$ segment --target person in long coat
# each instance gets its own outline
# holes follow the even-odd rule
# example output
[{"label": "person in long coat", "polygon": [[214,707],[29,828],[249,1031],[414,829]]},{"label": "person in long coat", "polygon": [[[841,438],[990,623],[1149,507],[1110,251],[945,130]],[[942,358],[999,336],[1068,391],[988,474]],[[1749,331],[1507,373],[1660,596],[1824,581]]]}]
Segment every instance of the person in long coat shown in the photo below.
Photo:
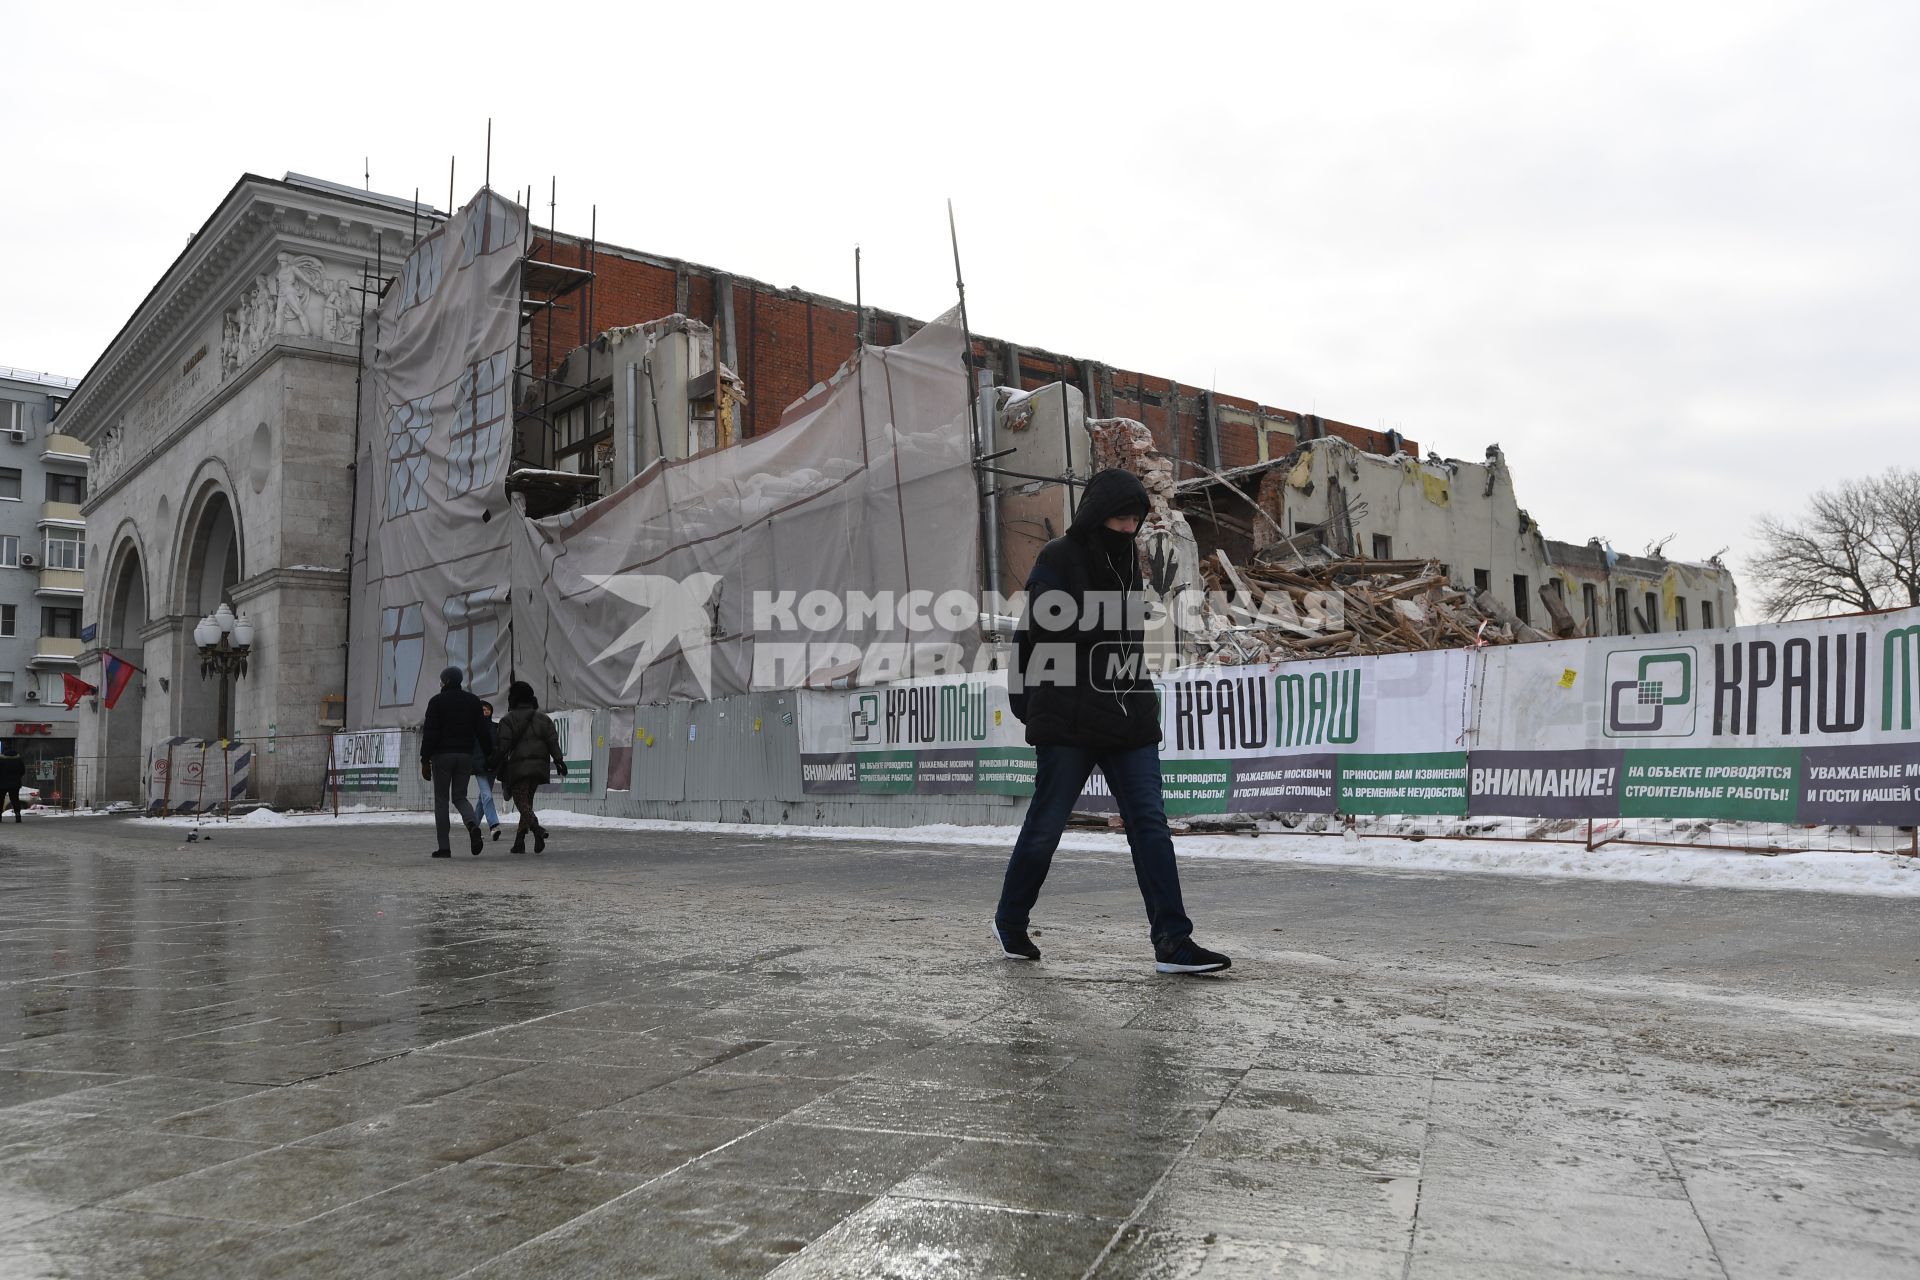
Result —
[{"label": "person in long coat", "polygon": [[509,687],[508,712],[496,726],[496,767],[494,771],[518,810],[518,822],[511,853],[525,854],[525,838],[530,832],[535,838],[534,853],[543,852],[549,833],[534,816],[533,801],[537,788],[551,781],[553,767],[564,777],[568,772],[554,721],[541,711],[530,683],[515,680]]}]

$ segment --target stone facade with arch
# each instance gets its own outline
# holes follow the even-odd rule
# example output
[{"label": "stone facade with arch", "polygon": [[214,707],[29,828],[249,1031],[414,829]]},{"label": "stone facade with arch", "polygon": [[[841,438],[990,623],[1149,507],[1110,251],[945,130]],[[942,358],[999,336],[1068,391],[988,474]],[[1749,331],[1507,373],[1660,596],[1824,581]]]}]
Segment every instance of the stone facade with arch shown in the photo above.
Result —
[{"label": "stone facade with arch", "polygon": [[97,631],[80,658],[80,676],[99,686],[106,650],[142,668],[111,712],[100,697],[82,702],[78,732],[79,796],[88,804],[143,800],[153,746],[175,737],[219,738],[219,680],[203,676],[192,630],[223,602],[251,618],[257,631],[248,673],[230,684],[230,734],[255,752],[251,794],[275,806],[316,804],[324,780],[326,699],[343,692],[361,288],[406,255],[415,233],[436,225],[405,202],[291,175],[279,181],[248,175],[239,181],[81,381],[61,418],[62,429],[93,448],[93,486],[84,510],[89,528],[113,532],[92,550],[101,569],[88,575],[83,616]]}]

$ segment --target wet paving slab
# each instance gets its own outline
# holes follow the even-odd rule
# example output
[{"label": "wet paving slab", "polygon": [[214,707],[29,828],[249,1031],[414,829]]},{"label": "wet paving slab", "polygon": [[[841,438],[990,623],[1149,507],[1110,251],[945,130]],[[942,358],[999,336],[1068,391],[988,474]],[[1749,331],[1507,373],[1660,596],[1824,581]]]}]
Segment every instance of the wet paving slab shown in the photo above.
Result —
[{"label": "wet paving slab", "polygon": [[1153,974],[1125,857],[1062,855],[1035,919],[1045,961],[1008,963],[985,940],[1001,859],[988,849],[567,830],[542,857],[430,862],[407,827],[221,829],[210,843],[152,824],[75,818],[0,834],[0,1276],[1392,1277],[1396,1278],[1920,1276],[1920,924],[1900,900],[1190,861],[1182,869],[1202,940],[1235,955],[1229,974],[1192,980]]}]

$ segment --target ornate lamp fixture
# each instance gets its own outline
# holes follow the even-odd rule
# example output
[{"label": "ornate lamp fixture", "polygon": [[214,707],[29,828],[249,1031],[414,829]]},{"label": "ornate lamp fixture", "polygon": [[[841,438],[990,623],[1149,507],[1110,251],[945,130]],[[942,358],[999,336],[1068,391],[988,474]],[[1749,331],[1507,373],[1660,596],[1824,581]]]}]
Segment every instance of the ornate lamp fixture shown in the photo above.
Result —
[{"label": "ornate lamp fixture", "polygon": [[194,638],[200,654],[203,675],[245,676],[254,636],[254,624],[243,614],[237,617],[224,601],[214,614],[204,617],[194,629]]}]

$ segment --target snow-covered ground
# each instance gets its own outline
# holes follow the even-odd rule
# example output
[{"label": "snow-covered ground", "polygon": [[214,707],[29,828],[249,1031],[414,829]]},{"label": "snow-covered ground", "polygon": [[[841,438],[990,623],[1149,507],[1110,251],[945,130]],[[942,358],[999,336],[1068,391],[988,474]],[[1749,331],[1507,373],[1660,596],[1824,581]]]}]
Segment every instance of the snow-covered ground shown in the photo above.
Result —
[{"label": "snow-covered ground", "polygon": [[[1356,867],[1382,871],[1424,871],[1620,880],[1734,889],[1783,889],[1920,898],[1920,860],[1893,854],[1865,852],[1793,852],[1765,855],[1708,848],[1672,848],[1609,844],[1591,852],[1571,841],[1456,838],[1407,839],[1380,835],[1322,835],[1275,829],[1252,835],[1181,835],[1175,840],[1179,856]],[[740,837],[1010,847],[1016,828],[944,825],[911,828],[811,827],[671,821],[597,816],[556,809],[541,813],[549,827],[634,832],[705,832]],[[346,824],[426,826],[433,820],[431,813],[355,808],[332,813],[279,813],[263,808],[232,820],[234,826],[249,829]],[[1062,837],[1062,851],[1126,852],[1123,834],[1075,829]],[[223,821],[171,817],[134,819],[140,823],[186,828],[224,826]]]}]

